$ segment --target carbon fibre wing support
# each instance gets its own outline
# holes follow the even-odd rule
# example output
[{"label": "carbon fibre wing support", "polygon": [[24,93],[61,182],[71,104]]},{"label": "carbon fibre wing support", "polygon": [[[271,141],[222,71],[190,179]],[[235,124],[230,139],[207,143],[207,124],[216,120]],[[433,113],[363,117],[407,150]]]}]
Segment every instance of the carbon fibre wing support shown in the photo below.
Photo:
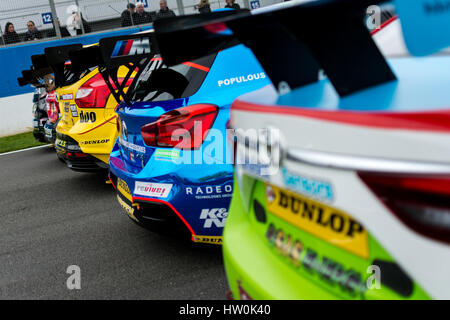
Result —
[{"label": "carbon fibre wing support", "polygon": [[[260,11],[255,14],[243,13],[219,17],[213,13],[197,17],[195,23],[176,23],[176,18],[156,20],[154,25],[162,56],[166,64],[173,65],[189,59],[193,59],[228,47],[237,43],[243,43],[251,49],[277,89],[288,87],[292,89],[317,81],[319,70],[323,69],[339,95],[343,96],[396,79],[394,74],[375,44],[364,22],[367,7],[385,1],[381,0],[318,0],[301,3],[289,3],[271,10]],[[184,46],[182,50],[175,50],[175,45],[189,38],[189,46]],[[204,17],[203,23],[198,20]],[[182,17],[185,21],[189,17]]]},{"label": "carbon fibre wing support", "polygon": [[65,85],[67,80],[66,76],[65,67],[66,62],[69,60],[69,52],[83,48],[81,44],[73,44],[71,45],[60,46],[54,47],[49,47],[45,49],[45,56],[47,64],[52,68],[55,78],[55,83],[58,88]]},{"label": "carbon fibre wing support", "polygon": [[[99,68],[100,72],[108,87],[119,104],[122,100],[130,106],[130,101],[129,92],[132,90],[126,91],[126,87],[133,88],[139,77],[149,63],[159,52],[158,46],[152,32],[147,33],[137,34],[133,35],[104,38],[100,40],[99,51],[99,56],[93,58],[100,62]],[[127,67],[128,71],[123,79],[118,79],[118,71],[121,66]],[[129,81],[134,72],[135,73],[131,85]]]}]

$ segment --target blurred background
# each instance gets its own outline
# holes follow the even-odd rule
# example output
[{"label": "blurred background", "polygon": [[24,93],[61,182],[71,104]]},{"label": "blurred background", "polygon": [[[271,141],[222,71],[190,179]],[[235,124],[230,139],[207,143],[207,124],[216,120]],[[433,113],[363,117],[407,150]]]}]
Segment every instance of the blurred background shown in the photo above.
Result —
[{"label": "blurred background", "polygon": [[1,33],[0,46],[14,46],[26,43],[30,41],[39,41],[69,37],[81,36],[85,34],[108,31],[124,28],[143,27],[150,27],[155,19],[172,14],[178,15],[208,12],[208,3],[211,10],[227,7],[227,1],[229,6],[235,6],[253,9],[273,4],[283,0],[158,0],[142,0],[138,1],[128,0],[2,0],[0,4],[0,23]]}]

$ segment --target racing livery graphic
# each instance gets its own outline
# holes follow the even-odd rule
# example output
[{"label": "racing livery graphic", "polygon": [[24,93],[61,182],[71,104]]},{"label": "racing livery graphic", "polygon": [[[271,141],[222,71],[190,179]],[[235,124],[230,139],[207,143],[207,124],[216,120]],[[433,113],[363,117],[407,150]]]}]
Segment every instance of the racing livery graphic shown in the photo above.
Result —
[{"label": "racing livery graphic", "polygon": [[[154,33],[150,33],[131,36],[105,39],[100,42],[103,57],[111,57],[106,63],[108,74],[105,78],[111,87],[120,87],[114,81],[117,68],[125,64],[133,64],[132,70],[138,70],[134,81],[127,93],[122,93],[123,102],[116,109],[118,116],[119,136],[110,157],[110,178],[117,191],[118,201],[131,219],[152,230],[173,229],[179,234],[195,242],[220,244],[233,189],[233,166],[227,158],[231,158],[232,150],[228,147],[226,129],[231,101],[239,95],[261,87],[270,83],[258,63],[249,50],[241,45],[207,57],[181,63],[172,67],[167,67],[159,56]],[[221,79],[238,78],[242,75],[252,80],[236,81],[226,87]],[[127,51],[131,41],[141,42],[139,49]],[[113,94],[121,94],[119,90]],[[177,131],[184,131],[178,135]]]},{"label": "racing livery graphic", "polygon": [[[174,64],[186,58],[197,58],[242,42],[249,45],[273,84],[241,96],[232,104],[230,127],[244,131],[252,129],[277,132],[256,140],[250,136],[236,140],[236,157],[242,159],[261,158],[261,150],[266,149],[266,161],[237,163],[233,197],[223,236],[224,262],[230,287],[235,299],[449,299],[450,293],[448,286],[450,261],[448,210],[450,161],[448,150],[449,129],[447,117],[449,75],[439,71],[450,67],[448,50],[429,57],[411,57],[406,47],[420,54],[431,52],[421,46],[430,44],[435,52],[449,45],[449,38],[436,36],[436,23],[443,18],[422,14],[417,2],[398,0],[399,18],[392,17],[371,34],[365,23],[365,7],[385,1],[311,1],[279,5],[275,8],[243,12],[232,17],[204,17],[201,22],[179,24],[175,31],[176,20],[155,22],[157,35],[161,31],[159,45],[163,59]],[[173,53],[173,43],[182,43],[187,39],[194,44],[181,55]],[[417,35],[409,25],[422,26],[415,19],[421,19],[425,30]],[[218,26],[232,30],[226,34],[215,31]]]},{"label": "racing livery graphic", "polygon": [[[117,127],[115,109],[117,102],[104,80],[97,66],[102,62],[98,59],[87,66],[85,56],[94,53],[97,45],[83,47],[79,44],[46,48],[43,55],[32,56],[33,65],[35,70],[44,70],[53,74],[56,90],[47,95],[47,107],[49,119],[45,125],[45,134],[48,140],[55,144],[58,157],[70,168],[76,171],[91,171],[106,170],[108,166],[109,155],[117,137]],[[119,78],[123,72],[121,68]],[[126,82],[130,83],[130,78]]]}]

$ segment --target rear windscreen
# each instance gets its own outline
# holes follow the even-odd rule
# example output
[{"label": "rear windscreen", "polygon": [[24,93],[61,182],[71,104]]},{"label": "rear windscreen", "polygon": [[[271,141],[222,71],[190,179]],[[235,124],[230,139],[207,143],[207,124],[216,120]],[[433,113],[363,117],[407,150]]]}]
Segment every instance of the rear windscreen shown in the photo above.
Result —
[{"label": "rear windscreen", "polygon": [[63,86],[68,86],[74,84],[85,76],[92,71],[96,69],[96,67],[94,67],[81,71],[73,71],[70,65],[71,64],[69,64],[64,67],[64,79]]},{"label": "rear windscreen", "polygon": [[163,101],[177,99],[192,96],[201,86],[209,71],[216,56],[216,54],[180,64],[172,67],[168,67],[163,64],[162,59],[158,56],[154,57],[145,67],[128,95],[131,101],[138,102]]}]

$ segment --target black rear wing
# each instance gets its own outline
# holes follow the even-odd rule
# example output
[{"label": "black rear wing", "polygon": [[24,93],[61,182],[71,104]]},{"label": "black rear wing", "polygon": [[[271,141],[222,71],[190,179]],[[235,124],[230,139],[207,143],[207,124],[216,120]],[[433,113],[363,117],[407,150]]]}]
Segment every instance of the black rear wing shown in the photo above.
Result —
[{"label": "black rear wing", "polygon": [[22,77],[17,78],[19,86],[31,85],[35,86],[39,86],[43,85],[39,82],[44,78],[45,75],[52,74],[53,72],[52,68],[47,64],[46,60],[45,55],[32,55],[31,58],[33,64],[29,69],[21,71]]},{"label": "black rear wing", "polygon": [[[129,95],[127,93],[126,87],[134,85],[148,63],[155,55],[159,54],[159,50],[155,40],[153,32],[122,36],[104,38],[100,40],[99,46],[86,48],[71,52],[71,56],[73,68],[77,69],[94,66],[98,66],[99,70],[109,89],[119,104],[123,100],[130,105]],[[125,66],[127,70],[125,77],[119,79],[118,74],[119,68]],[[134,72],[134,78],[130,85],[129,81]]]},{"label": "black rear wing", "polygon": [[34,86],[40,86],[40,78],[36,77],[33,76],[33,68],[32,66],[29,70],[25,70],[21,71],[22,76],[17,78],[17,79],[19,86],[31,85]]},{"label": "black rear wing", "polygon": [[[45,48],[45,59],[47,64],[53,71],[55,78],[55,86],[60,87],[70,84],[68,81],[67,70],[66,63],[69,59],[69,52],[76,50],[82,49],[82,44],[71,44],[73,45],[68,45],[52,47]],[[33,63],[34,66],[34,60]]]},{"label": "black rear wing", "polygon": [[[254,14],[244,11],[228,15],[220,15],[214,13],[157,20],[154,24],[157,39],[162,57],[167,65],[174,65],[184,61],[201,57],[227,48],[238,43],[242,43],[251,49],[270,78],[275,87],[281,92],[318,81],[319,72],[322,68],[341,97],[364,89],[396,79],[394,74],[373,40],[364,20],[368,6],[385,2],[385,0],[318,0],[296,3],[287,3],[272,10],[262,10]],[[179,50],[180,45],[184,50]]]}]

